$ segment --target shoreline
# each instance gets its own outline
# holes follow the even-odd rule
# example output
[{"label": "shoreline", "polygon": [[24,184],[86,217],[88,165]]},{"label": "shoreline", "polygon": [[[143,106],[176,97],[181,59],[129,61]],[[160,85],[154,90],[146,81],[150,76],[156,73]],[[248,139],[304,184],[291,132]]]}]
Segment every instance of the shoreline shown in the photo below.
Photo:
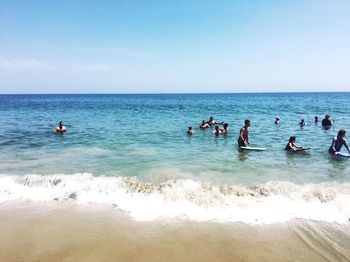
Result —
[{"label": "shoreline", "polygon": [[248,225],[240,223],[229,223],[221,224],[213,222],[201,222],[169,220],[157,220],[149,222],[143,222],[132,220],[127,214],[106,205],[85,205],[79,206],[72,203],[57,203],[45,202],[11,201],[0,203],[0,260],[5,261],[142,261],[281,261],[285,260],[296,261],[350,261],[350,252],[346,248],[350,243],[350,227],[302,220],[294,220],[288,223],[278,223],[270,225]]}]

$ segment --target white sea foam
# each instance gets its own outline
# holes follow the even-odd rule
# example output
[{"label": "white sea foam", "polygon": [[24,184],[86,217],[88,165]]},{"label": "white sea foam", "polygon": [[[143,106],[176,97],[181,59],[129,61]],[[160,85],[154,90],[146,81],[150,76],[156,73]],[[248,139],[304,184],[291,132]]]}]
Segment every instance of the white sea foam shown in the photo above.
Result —
[{"label": "white sea foam", "polygon": [[218,186],[191,180],[171,180],[158,185],[142,182],[134,177],[97,177],[87,173],[68,175],[59,174],[46,176],[32,174],[23,176],[0,175],[0,202],[15,200],[44,201],[71,201],[79,204],[98,203],[109,204],[127,213],[136,220],[170,219],[174,218],[189,219],[199,221],[238,222],[253,224],[268,224],[278,222],[285,222],[295,218],[301,218],[319,221],[334,222],[345,224],[349,223],[350,213],[350,184],[332,182],[316,184],[297,185],[289,182],[275,181],[258,185],[252,188],[236,185],[225,184]]}]

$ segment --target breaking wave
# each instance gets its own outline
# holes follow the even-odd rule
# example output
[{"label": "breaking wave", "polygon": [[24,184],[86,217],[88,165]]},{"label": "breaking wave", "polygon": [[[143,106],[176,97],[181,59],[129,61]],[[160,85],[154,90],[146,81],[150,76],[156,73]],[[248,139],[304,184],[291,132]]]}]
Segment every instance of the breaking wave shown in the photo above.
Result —
[{"label": "breaking wave", "polygon": [[158,184],[142,182],[135,177],[112,177],[102,176],[98,177],[88,173],[79,173],[71,175],[58,174],[52,175],[38,175],[32,174],[23,176],[5,175],[0,175],[0,202],[16,200],[35,201],[69,201],[79,204],[107,204],[126,212],[132,217],[137,220],[171,219],[173,218],[188,219],[197,221],[240,222],[251,224],[269,224],[279,222],[286,222],[292,219],[298,218],[344,224],[348,224],[350,216],[350,183],[344,183],[330,182],[315,184],[298,185],[290,182],[274,181],[250,187],[231,184],[223,184],[218,186],[207,183],[190,180],[171,180]]}]

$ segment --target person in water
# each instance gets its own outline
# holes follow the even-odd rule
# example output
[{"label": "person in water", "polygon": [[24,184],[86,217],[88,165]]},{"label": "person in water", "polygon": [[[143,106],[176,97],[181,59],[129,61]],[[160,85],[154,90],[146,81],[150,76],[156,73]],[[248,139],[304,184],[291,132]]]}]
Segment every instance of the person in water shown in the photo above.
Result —
[{"label": "person in water", "polygon": [[64,126],[64,122],[62,121],[60,121],[58,126],[54,129],[54,133],[59,134],[63,134],[67,132],[67,128]]},{"label": "person in water", "polygon": [[206,129],[210,127],[208,123],[204,120],[202,120],[201,124],[198,126],[202,129]]},{"label": "person in water", "polygon": [[192,126],[189,126],[187,132],[188,135],[193,135],[194,133],[194,129],[193,131]]},{"label": "person in water", "polygon": [[299,124],[301,128],[302,127],[303,127],[307,125],[307,124],[303,118],[302,118]]},{"label": "person in water", "polygon": [[289,141],[285,148],[285,150],[292,152],[300,151],[304,151],[305,149],[302,147],[300,147],[295,144],[296,140],[296,137],[295,136],[291,136],[289,139]]},{"label": "person in water", "polygon": [[220,124],[223,124],[225,122],[216,122],[213,117],[214,116],[210,116],[209,121],[208,119],[207,123],[209,126]]},{"label": "person in water", "polygon": [[247,146],[249,145],[249,141],[248,134],[250,130],[250,120],[246,119],[248,120],[245,120],[244,125],[240,130],[240,134],[238,140],[238,145],[241,146]]},{"label": "person in water", "polygon": [[280,124],[280,118],[278,117],[275,118],[275,123],[276,125]]},{"label": "person in water", "polygon": [[325,117],[322,121],[322,126],[324,127],[328,127],[332,126],[332,123],[330,119],[330,115],[325,115]]},{"label": "person in water", "polygon": [[337,136],[333,138],[332,143],[329,149],[329,152],[332,154],[336,155],[341,149],[343,145],[345,146],[348,151],[349,155],[350,153],[350,151],[349,146],[345,138],[346,132],[344,129],[339,130],[339,131]]},{"label": "person in water", "polygon": [[228,123],[224,123],[222,128],[218,129],[222,132],[220,133],[227,134],[228,132]]},{"label": "person in water", "polygon": [[213,131],[213,134],[216,136],[220,135],[221,133],[220,129],[219,131],[219,126],[215,126],[215,131]]},{"label": "person in water", "polygon": [[318,122],[318,116],[316,116],[314,118],[315,120],[314,121],[316,125]]}]

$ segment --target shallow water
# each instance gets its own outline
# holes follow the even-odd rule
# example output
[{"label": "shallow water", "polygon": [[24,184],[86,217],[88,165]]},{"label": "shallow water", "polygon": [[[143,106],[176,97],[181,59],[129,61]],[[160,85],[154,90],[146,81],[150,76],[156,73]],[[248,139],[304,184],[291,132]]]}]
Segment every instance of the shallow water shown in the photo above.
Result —
[{"label": "shallow water", "polygon": [[[21,199],[36,200],[72,200],[83,203],[93,202],[110,204],[128,213],[135,218],[145,219],[141,206],[135,204],[141,197],[145,206],[161,205],[164,210],[151,212],[147,219],[163,217],[187,217],[197,220],[232,221],[272,223],[300,217],[330,222],[348,223],[350,212],[347,202],[350,197],[350,159],[336,159],[330,156],[327,151],[332,139],[341,128],[350,130],[349,100],[350,93],[285,93],[281,94],[174,94],[152,95],[0,95],[0,171],[2,182],[0,188],[1,201]],[[251,145],[268,149],[263,152],[240,152],[237,147],[237,136],[246,118],[252,121],[250,136]],[[229,135],[216,137],[212,133],[213,129],[200,130],[197,124],[213,115],[216,120],[229,122]],[[304,153],[288,154],[283,150],[290,135],[296,135],[298,144],[312,149]],[[321,122],[324,114],[330,114],[335,126],[326,131],[312,120],[316,114]],[[62,136],[53,135],[51,131],[62,119],[68,128],[68,133]],[[259,215],[257,208],[270,208],[271,217]],[[186,128],[193,125],[195,132],[194,136],[187,136]],[[282,216],[276,215],[282,206],[295,207],[290,210],[285,209]],[[301,129],[298,124],[301,118],[306,118],[307,126]],[[274,125],[275,116],[281,117],[281,125]],[[172,205],[180,212],[167,210]],[[131,184],[127,177],[136,177]],[[164,182],[168,191],[164,192]],[[177,188],[170,192],[167,188]]]}]

